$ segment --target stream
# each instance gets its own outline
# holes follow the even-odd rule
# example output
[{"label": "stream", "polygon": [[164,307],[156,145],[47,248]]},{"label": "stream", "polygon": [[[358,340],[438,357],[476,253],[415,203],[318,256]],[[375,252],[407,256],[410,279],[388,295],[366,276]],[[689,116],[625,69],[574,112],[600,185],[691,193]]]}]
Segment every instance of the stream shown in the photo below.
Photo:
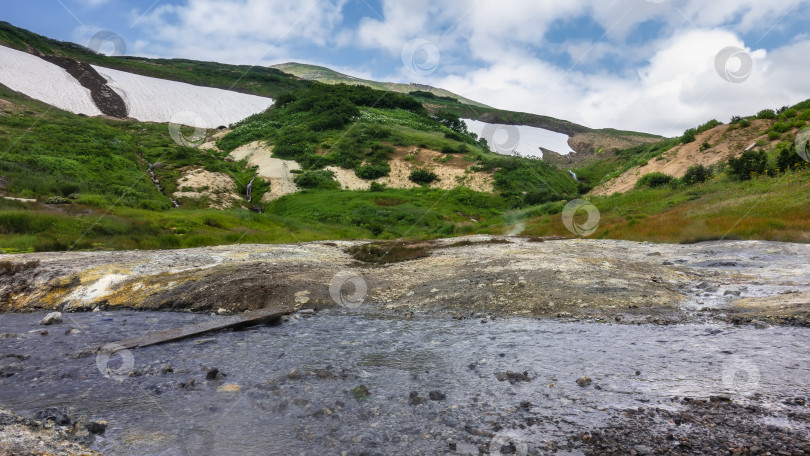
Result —
[{"label": "stream", "polygon": [[[461,320],[421,316],[408,319],[382,314],[325,310],[309,318],[296,319],[277,326],[260,326],[241,331],[227,331],[113,355],[106,364],[91,349],[144,333],[218,318],[203,314],[123,311],[64,314],[63,324],[40,327],[42,313],[0,314],[0,359],[21,358],[15,375],[0,377],[0,406],[28,416],[47,407],[66,406],[74,413],[109,422],[106,433],[96,439],[93,448],[114,455],[381,454],[478,454],[481,445],[504,436],[536,449],[585,430],[607,425],[620,411],[644,406],[679,407],[672,397],[728,396],[741,401],[760,394],[778,416],[782,399],[810,393],[810,329],[773,326],[767,329],[701,324],[669,326],[574,323],[528,319]],[[217,368],[225,377],[205,380],[211,368]],[[808,432],[807,423],[782,423]],[[580,387],[576,379],[590,377],[593,383]]]}]

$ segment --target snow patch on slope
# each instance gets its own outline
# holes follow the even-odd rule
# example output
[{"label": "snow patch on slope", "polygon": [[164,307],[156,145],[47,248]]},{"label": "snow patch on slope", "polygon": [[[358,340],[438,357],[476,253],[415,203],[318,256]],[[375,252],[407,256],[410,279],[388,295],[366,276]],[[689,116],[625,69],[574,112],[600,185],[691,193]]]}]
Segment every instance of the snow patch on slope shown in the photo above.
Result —
[{"label": "snow patch on slope", "polygon": [[[178,121],[178,116],[184,113],[194,113],[192,127],[214,128],[236,122],[256,113],[264,111],[273,104],[273,99],[213,88],[197,86],[180,82],[148,77],[102,67],[92,66],[108,81],[108,85],[124,99],[129,109],[129,116],[142,121],[165,122]],[[185,116],[182,123],[188,123],[189,116]]]},{"label": "snow patch on slope", "polygon": [[[521,125],[511,125],[491,124],[469,119],[463,119],[469,131],[487,139],[491,151],[506,154],[516,151],[521,156],[541,158],[543,154],[540,147],[565,155],[573,151],[568,144],[569,136],[541,128]],[[484,134],[484,130],[488,127],[487,134]]]},{"label": "snow patch on slope", "polygon": [[101,111],[97,108],[92,99],[90,90],[84,87],[72,76],[62,68],[33,55],[0,45],[0,83],[15,91],[20,92],[30,97],[67,111],[93,116],[102,115]]}]

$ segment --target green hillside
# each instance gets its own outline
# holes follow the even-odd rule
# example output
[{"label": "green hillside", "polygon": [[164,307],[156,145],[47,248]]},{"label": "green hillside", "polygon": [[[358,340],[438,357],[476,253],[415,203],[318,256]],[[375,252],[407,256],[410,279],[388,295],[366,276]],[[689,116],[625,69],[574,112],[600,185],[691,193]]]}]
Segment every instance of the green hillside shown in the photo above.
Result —
[{"label": "green hillside", "polygon": [[306,80],[316,81],[327,84],[336,84],[363,85],[374,89],[407,94],[417,91],[422,91],[438,97],[446,97],[467,105],[482,107],[489,107],[481,103],[462,97],[444,89],[414,83],[408,84],[372,81],[343,74],[325,67],[314,65],[290,62],[271,66],[273,68]]}]

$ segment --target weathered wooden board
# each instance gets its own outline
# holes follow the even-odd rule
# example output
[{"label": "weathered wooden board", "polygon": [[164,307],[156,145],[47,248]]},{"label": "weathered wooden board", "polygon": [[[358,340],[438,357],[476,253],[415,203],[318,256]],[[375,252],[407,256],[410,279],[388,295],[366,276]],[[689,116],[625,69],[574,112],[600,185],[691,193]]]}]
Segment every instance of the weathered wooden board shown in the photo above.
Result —
[{"label": "weathered wooden board", "polygon": [[141,336],[121,341],[115,344],[127,349],[143,347],[165,343],[224,329],[245,327],[260,324],[271,321],[287,314],[292,313],[293,309],[289,307],[276,307],[246,312],[237,315],[218,317],[208,321],[172,329],[147,333]]}]

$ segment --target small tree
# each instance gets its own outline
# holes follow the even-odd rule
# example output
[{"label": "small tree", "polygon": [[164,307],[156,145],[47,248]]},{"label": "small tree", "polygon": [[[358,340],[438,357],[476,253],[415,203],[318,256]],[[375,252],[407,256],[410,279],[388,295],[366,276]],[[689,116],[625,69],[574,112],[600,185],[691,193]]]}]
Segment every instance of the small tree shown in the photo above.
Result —
[{"label": "small tree", "polygon": [[749,180],[754,176],[764,174],[767,170],[767,154],[761,150],[758,151],[750,150],[745,152],[738,158],[731,157],[728,162],[728,171],[731,176],[740,180]]},{"label": "small tree", "polygon": [[794,144],[787,142],[782,142],[776,145],[776,150],[778,154],[777,159],[777,167],[779,171],[786,172],[797,169],[802,166],[805,162],[796,152]]},{"label": "small tree", "polygon": [[710,178],[712,174],[710,169],[703,165],[699,164],[697,165],[689,166],[686,173],[683,178],[683,182],[688,185],[692,185],[705,182]]}]

